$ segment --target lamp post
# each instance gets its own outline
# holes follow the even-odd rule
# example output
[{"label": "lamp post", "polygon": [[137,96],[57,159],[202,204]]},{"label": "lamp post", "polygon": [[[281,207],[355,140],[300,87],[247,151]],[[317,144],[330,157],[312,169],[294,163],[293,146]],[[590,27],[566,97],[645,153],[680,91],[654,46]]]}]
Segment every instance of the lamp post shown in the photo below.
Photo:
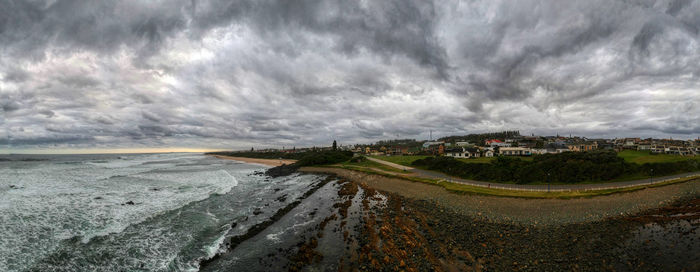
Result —
[{"label": "lamp post", "polygon": [[654,169],[652,167],[650,177],[650,184],[654,183],[653,182],[653,173]]},{"label": "lamp post", "polygon": [[548,171],[547,176],[547,191],[549,194],[550,190],[550,174]]}]

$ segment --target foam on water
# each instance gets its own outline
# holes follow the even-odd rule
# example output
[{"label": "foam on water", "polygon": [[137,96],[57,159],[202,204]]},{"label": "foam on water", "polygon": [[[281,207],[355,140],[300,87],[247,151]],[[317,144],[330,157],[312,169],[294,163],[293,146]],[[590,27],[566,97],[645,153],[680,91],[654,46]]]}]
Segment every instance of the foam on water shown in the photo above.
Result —
[{"label": "foam on water", "polygon": [[[230,163],[203,156],[193,156],[189,154],[157,154],[152,155],[123,155],[119,158],[95,159],[88,157],[81,160],[4,163],[0,167],[0,253],[0,271],[17,271],[27,269],[36,261],[59,249],[61,242],[77,237],[81,243],[87,243],[96,237],[122,232],[126,228],[194,202],[206,199],[213,195],[224,195],[240,183],[231,172]],[[246,169],[235,174],[242,178],[252,169]],[[149,241],[139,241],[147,246]]]}]

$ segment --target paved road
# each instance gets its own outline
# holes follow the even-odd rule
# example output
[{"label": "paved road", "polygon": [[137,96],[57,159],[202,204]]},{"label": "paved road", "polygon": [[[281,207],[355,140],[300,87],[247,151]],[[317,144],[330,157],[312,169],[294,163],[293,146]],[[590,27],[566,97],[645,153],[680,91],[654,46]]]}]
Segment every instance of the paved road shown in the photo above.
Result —
[{"label": "paved road", "polygon": [[382,164],[395,168],[403,170],[410,171],[415,170],[414,168],[390,162],[383,160],[373,158],[369,157],[366,157],[368,160]]},{"label": "paved road", "polygon": [[413,168],[378,159],[367,157],[369,160],[399,169],[409,171],[416,174],[416,176],[427,178],[443,180],[449,182],[489,188],[495,188],[512,190],[531,191],[583,191],[592,190],[615,189],[645,185],[660,183],[670,180],[694,176],[700,176],[700,172],[687,173],[669,176],[649,178],[645,179],[629,181],[608,183],[588,184],[556,185],[541,185],[526,185],[512,184],[492,183],[465,179],[449,176],[445,174],[437,172]]}]

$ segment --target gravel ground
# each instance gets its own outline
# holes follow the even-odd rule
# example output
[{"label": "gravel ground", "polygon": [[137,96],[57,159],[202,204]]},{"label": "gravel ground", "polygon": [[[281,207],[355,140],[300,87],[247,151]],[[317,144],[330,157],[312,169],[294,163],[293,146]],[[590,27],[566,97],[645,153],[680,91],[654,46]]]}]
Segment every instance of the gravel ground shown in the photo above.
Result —
[{"label": "gravel ground", "polygon": [[611,217],[634,214],[647,210],[662,207],[675,202],[680,199],[700,195],[700,180],[693,181],[617,194],[587,198],[565,199],[531,199],[459,194],[449,192],[441,187],[418,182],[413,182],[401,179],[387,177],[343,169],[331,168],[304,168],[303,171],[311,171],[331,173],[382,191],[411,199],[431,201],[440,205],[443,210],[448,209],[463,214],[491,222],[538,226],[557,225],[598,221]]},{"label": "gravel ground", "polygon": [[454,194],[436,186],[339,169],[323,169],[333,171],[340,179],[337,184],[337,197],[329,212],[319,225],[308,229],[312,232],[299,237],[302,241],[287,249],[281,249],[275,257],[282,260],[290,271],[700,271],[700,197],[697,181],[607,196],[566,200],[554,199],[526,199]]}]

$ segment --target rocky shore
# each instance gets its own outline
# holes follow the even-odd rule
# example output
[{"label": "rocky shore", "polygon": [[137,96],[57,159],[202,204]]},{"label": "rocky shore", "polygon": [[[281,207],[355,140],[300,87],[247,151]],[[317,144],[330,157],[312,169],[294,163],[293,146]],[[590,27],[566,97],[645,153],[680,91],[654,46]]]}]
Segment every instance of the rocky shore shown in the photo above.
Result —
[{"label": "rocky shore", "polygon": [[[328,226],[343,234],[344,252],[338,262],[338,271],[501,271],[505,270],[554,271],[568,270],[579,271],[677,270],[696,271],[700,268],[700,247],[698,229],[700,222],[700,204],[696,181],[677,185],[673,188],[655,188],[653,192],[635,192],[614,196],[622,199],[611,200],[591,199],[575,204],[577,200],[557,200],[570,202],[579,208],[559,210],[531,209],[538,220],[523,220],[528,214],[512,218],[508,215],[494,217],[501,209],[494,209],[493,202],[517,201],[511,207],[522,205],[523,199],[488,199],[481,196],[456,195],[463,200],[475,196],[483,209],[476,206],[451,206],[439,194],[419,186],[421,196],[408,194],[416,184],[404,180],[400,190],[390,188],[390,182],[375,176],[349,177],[341,173],[340,201],[333,206],[338,211],[327,218],[319,227],[319,235],[301,245],[292,259],[291,270],[301,270],[305,267],[314,267],[325,254],[315,248],[324,230]],[[589,216],[578,210],[585,204],[591,205],[588,214],[596,213],[595,209],[608,205],[621,205],[633,199],[646,204],[635,208],[623,205],[624,212],[614,214],[605,210],[605,215]],[[348,210],[357,210],[359,224],[353,229],[345,229],[343,221],[348,215]],[[657,202],[653,207],[642,198],[651,195],[665,194],[668,200]],[[544,205],[565,206],[542,200],[529,205]],[[554,220],[543,220],[543,213],[548,213]],[[360,199],[359,203],[354,203],[351,199]],[[318,169],[304,169],[311,172]]]}]

